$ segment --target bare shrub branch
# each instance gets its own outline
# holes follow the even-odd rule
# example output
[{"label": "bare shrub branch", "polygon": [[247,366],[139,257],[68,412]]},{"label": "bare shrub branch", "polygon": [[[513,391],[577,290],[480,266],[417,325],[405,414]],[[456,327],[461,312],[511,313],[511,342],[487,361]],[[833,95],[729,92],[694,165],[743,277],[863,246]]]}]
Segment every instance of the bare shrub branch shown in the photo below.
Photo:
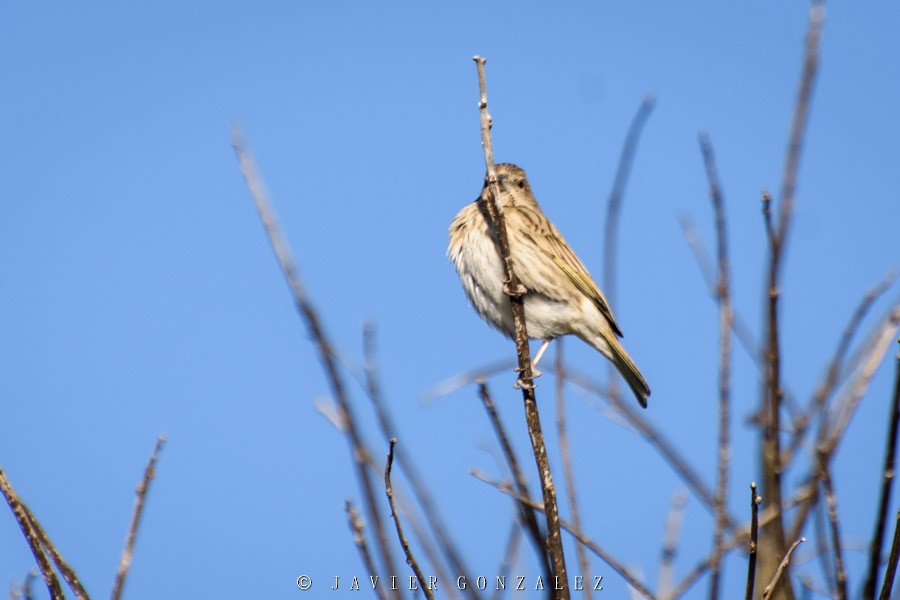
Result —
[{"label": "bare shrub branch", "polygon": [[490,130],[491,120],[488,110],[484,67],[486,59],[477,56],[473,58],[477,67],[480,95],[479,103],[481,123],[481,134],[487,174],[488,188],[491,196],[486,203],[497,239],[506,279],[505,285],[513,312],[518,364],[527,424],[542,487],[547,527],[547,544],[554,576],[564,583],[561,590],[554,590],[560,600],[567,600],[570,596],[560,530],[559,517],[555,490],[543,437],[535,394],[525,318],[522,287],[513,269],[505,221],[502,210],[498,183],[494,167]]},{"label": "bare shrub branch", "polygon": [[279,222],[253,158],[238,127],[232,125],[232,144],[242,173],[282,272],[290,289],[295,305],[315,345],[333,396],[337,401],[340,412],[341,423],[344,428],[356,474],[358,484],[363,491],[368,515],[373,526],[384,566],[389,573],[397,573],[388,542],[373,485],[366,467],[372,456],[365,444],[356,422],[343,379],[340,374],[333,347],[326,336],[317,314],[305,292],[286,240],[282,234]]},{"label": "bare shrub branch", "polygon": [[123,549],[111,595],[112,600],[119,600],[123,591],[127,573],[131,565],[133,550],[137,533],[143,513],[144,505],[151,481],[155,476],[156,464],[160,453],[166,441],[165,435],[160,435],[157,439],[155,446],[146,466],[143,477],[136,490],[135,502],[131,520],[126,539],[125,545]]}]

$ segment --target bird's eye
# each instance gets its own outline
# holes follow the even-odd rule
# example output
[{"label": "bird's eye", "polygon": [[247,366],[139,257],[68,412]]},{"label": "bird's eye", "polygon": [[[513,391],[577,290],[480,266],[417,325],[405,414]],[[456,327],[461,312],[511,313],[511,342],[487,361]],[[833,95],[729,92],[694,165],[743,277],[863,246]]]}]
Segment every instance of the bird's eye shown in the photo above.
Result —
[{"label": "bird's eye", "polygon": [[519,180],[517,181],[517,185],[520,189],[524,189],[525,185],[525,184],[524,180]]}]

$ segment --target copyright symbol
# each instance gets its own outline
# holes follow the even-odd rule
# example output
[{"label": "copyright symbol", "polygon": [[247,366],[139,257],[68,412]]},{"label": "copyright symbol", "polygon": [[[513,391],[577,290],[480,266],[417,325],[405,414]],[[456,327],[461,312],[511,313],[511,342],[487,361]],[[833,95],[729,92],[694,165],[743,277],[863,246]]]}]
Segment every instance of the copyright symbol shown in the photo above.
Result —
[{"label": "copyright symbol", "polygon": [[296,583],[299,589],[306,591],[312,587],[312,581],[310,577],[306,575],[302,575],[297,579]]}]

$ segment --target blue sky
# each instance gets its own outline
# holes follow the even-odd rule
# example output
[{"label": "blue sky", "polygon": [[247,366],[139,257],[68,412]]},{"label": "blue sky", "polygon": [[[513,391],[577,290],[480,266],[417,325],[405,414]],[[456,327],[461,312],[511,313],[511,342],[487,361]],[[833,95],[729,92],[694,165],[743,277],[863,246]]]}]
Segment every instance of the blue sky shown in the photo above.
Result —
[{"label": "blue sky", "polygon": [[[345,523],[343,500],[359,498],[344,440],[313,408],[329,391],[260,225],[229,146],[229,122],[240,121],[275,203],[305,283],[331,337],[354,369],[361,365],[361,324],[377,323],[381,374],[403,447],[412,453],[476,574],[494,575],[513,515],[508,500],[467,474],[473,467],[502,479],[496,442],[471,385],[426,406],[419,401],[432,385],[457,372],[513,355],[512,345],[476,318],[445,255],[447,227],[457,211],[479,193],[483,176],[473,54],[486,55],[496,159],[525,167],[539,201],[598,280],[601,274],[604,206],[628,124],[647,92],[658,98],[636,158],[623,209],[616,313],[628,348],[654,389],[647,415],[713,483],[718,315],[681,233],[677,218],[689,215],[708,244],[713,242],[712,219],[696,134],[707,130],[714,144],[727,204],[736,308],[760,332],[765,242],[759,208],[761,189],[778,191],[801,59],[807,11],[803,3],[764,2],[740,8],[714,3],[573,3],[562,9],[535,2],[426,4],[173,2],[58,5],[7,3],[0,10],[3,213],[0,223],[0,399],[0,464],[92,593],[102,597],[111,586],[139,478],[158,433],[169,435],[148,502],[126,593],[133,599],[167,596],[295,597],[297,576],[308,574],[322,587],[332,576],[364,575]],[[898,78],[900,7],[835,3],[828,12],[783,286],[785,378],[803,400],[815,389],[846,320],[866,290],[900,262]],[[655,588],[663,526],[672,494],[685,487],[648,446],[598,402],[570,388],[568,408],[586,530]],[[836,460],[835,472],[852,585],[859,586],[872,524],[893,367],[889,359],[877,374]],[[744,517],[748,482],[757,478],[755,439],[746,424],[760,394],[751,360],[735,349],[733,453],[729,508]],[[709,513],[692,497],[687,503],[678,577],[706,555],[712,537]],[[12,515],[0,516],[0,578],[15,583],[34,565]],[[511,372],[489,381],[524,460],[528,442]],[[604,378],[605,360],[581,343],[565,344],[571,366]],[[378,460],[388,450],[356,386],[352,394]],[[743,590],[744,558],[727,562],[725,589]],[[552,430],[552,375],[537,389],[547,429]],[[614,598],[626,591],[607,566],[593,562]],[[893,288],[864,323],[869,330],[897,296]],[[811,548],[801,549],[804,570],[819,576]],[[523,551],[519,571],[537,576],[530,551]],[[706,595],[705,580],[689,596]]]}]

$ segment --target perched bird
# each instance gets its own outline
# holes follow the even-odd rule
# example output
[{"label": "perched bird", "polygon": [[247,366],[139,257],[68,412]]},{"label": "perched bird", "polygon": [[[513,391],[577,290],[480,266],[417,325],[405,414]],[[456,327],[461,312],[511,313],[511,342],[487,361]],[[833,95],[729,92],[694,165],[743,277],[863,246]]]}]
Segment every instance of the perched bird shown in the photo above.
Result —
[{"label": "perched bird", "polygon": [[[541,211],[523,170],[512,164],[497,164],[495,167],[514,271],[525,289],[523,300],[528,338],[544,340],[534,359],[535,366],[552,339],[567,334],[574,334],[607,357],[616,367],[633,391],[640,405],[646,408],[650,389],[637,367],[619,341],[622,333],[604,296],[583,265],[556,228]],[[457,214],[450,227],[448,254],[458,273],[467,296],[480,316],[510,338],[514,338],[514,322],[509,298],[504,289],[505,273],[486,203],[491,196],[486,180],[481,195]]]}]

